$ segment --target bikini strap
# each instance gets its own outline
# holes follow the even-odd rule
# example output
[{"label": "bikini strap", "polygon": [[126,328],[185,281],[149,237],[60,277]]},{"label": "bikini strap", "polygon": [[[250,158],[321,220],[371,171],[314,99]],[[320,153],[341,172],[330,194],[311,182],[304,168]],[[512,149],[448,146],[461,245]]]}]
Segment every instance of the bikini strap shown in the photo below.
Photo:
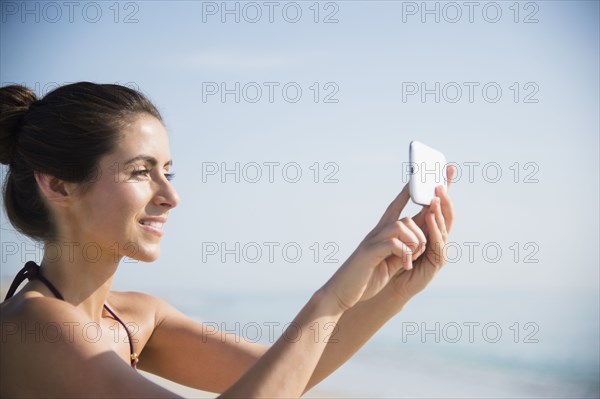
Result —
[{"label": "bikini strap", "polygon": [[138,354],[134,352],[133,342],[132,337],[129,330],[122,320],[105,304],[104,307],[124,328],[127,334],[130,348],[130,353],[131,367],[136,368],[139,358]]},{"label": "bikini strap", "polygon": [[5,300],[13,296],[16,290],[21,284],[26,279],[30,280],[38,279],[42,281],[52,292],[58,299],[64,300],[64,299],[57,289],[41,274],[41,270],[40,266],[33,261],[28,261],[24,266],[18,273],[11,285],[6,295]]},{"label": "bikini strap", "polygon": [[[33,261],[28,261],[18,273],[11,285],[7,293],[5,300],[6,300],[12,297],[17,289],[25,279],[31,280],[38,279],[42,281],[52,292],[58,299],[65,300],[59,292],[41,273],[41,267]],[[118,316],[104,303],[104,308],[124,327],[128,336],[130,351],[131,366],[137,370],[136,366],[139,360],[139,355],[134,352],[132,337],[128,328]]]}]

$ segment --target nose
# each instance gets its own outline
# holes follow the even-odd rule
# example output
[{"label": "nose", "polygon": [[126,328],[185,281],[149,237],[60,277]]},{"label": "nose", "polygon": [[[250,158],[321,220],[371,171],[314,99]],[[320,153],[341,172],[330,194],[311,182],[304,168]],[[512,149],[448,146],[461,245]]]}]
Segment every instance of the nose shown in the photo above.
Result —
[{"label": "nose", "polygon": [[174,187],[168,180],[164,179],[159,183],[160,186],[158,190],[155,195],[155,202],[157,205],[171,209],[177,206],[180,200],[179,196]]}]

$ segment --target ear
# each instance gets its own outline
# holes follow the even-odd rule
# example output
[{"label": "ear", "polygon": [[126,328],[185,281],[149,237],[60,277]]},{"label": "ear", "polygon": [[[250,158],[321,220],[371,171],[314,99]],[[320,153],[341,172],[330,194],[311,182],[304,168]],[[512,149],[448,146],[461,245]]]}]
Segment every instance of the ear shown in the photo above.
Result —
[{"label": "ear", "polygon": [[47,174],[35,171],[34,176],[41,191],[47,200],[59,206],[66,206],[73,198],[74,189],[73,185],[55,177]]}]

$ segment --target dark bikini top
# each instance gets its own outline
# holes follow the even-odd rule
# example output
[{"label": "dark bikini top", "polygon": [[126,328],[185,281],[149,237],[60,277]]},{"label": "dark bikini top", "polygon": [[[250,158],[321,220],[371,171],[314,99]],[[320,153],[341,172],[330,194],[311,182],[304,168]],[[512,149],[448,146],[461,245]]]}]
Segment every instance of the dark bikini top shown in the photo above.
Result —
[{"label": "dark bikini top", "polygon": [[[38,279],[44,283],[52,292],[57,298],[64,301],[63,297],[59,292],[41,273],[41,268],[34,261],[28,261],[23,268],[18,273],[11,285],[6,296],[5,300],[13,296],[18,287],[26,278],[30,280]],[[138,354],[134,352],[133,341],[128,328],[118,316],[105,304],[104,307],[125,329],[127,333],[130,349],[131,366],[135,369],[137,369],[138,358]]]}]

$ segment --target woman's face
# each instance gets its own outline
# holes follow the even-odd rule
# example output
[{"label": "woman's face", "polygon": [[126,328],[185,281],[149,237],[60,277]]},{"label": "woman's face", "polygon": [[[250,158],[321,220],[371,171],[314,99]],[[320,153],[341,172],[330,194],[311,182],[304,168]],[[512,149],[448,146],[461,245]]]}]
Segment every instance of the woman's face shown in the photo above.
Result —
[{"label": "woman's face", "polygon": [[179,198],[175,190],[169,181],[171,162],[167,131],[161,122],[151,115],[140,114],[125,130],[122,138],[114,151],[102,157],[99,165],[101,173],[90,188],[72,208],[74,220],[78,236],[84,239],[83,245],[93,246],[83,253],[85,257],[94,257],[99,247],[103,255],[107,254],[114,257],[125,256],[147,262],[154,261],[160,255],[160,242],[168,212],[178,204]]}]

